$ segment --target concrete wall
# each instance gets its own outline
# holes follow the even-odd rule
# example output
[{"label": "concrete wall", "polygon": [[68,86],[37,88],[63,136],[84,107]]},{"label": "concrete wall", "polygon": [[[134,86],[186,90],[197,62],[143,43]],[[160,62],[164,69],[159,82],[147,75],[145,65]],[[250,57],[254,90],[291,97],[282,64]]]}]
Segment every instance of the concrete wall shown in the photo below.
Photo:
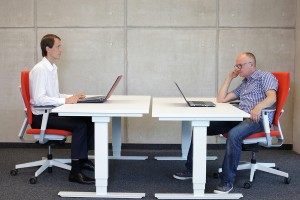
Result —
[{"label": "concrete wall", "polygon": [[[293,130],[293,146],[294,150],[298,153],[300,153],[300,127],[298,123],[300,122],[300,107],[299,103],[295,103],[294,108],[293,117],[294,115],[293,122],[294,123]],[[296,102],[300,102],[300,57],[298,56],[296,57],[295,72],[295,91],[293,101]],[[296,37],[296,55],[299,55],[300,51],[300,0],[297,0],[297,10]]]},{"label": "concrete wall", "polygon": [[[41,38],[44,34],[51,33],[57,34],[62,38],[63,48],[62,58],[58,63],[61,92],[72,93],[82,91],[88,94],[106,93],[115,78],[119,74],[123,74],[124,78],[117,89],[115,94],[137,95],[150,95],[155,97],[180,96],[173,83],[176,79],[188,97],[214,97],[228,72],[232,69],[235,62],[235,58],[240,52],[250,51],[256,54],[259,68],[263,70],[274,71],[290,71],[292,79],[291,86],[291,92],[283,119],[283,129],[285,133],[286,143],[291,144],[293,140],[293,118],[295,55],[296,10],[297,0],[291,0],[170,0],[57,0],[0,0],[0,66],[1,70],[0,89],[5,98],[0,105],[1,116],[0,135],[0,142],[18,142],[17,135],[23,119],[22,101],[18,90],[20,71],[26,69],[31,69],[33,65],[41,59],[39,44]],[[123,119],[124,132],[122,140],[126,143],[180,143],[181,123],[173,122],[160,122],[148,115],[143,118],[131,118]],[[237,85],[240,79],[234,81],[232,88]],[[215,138],[209,138],[211,143],[215,142]]]}]

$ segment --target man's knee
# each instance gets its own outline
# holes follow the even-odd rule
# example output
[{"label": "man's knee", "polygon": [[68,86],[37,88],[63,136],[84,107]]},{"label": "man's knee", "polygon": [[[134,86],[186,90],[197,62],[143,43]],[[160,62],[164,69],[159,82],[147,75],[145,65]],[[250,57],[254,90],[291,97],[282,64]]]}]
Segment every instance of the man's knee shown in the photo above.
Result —
[{"label": "man's knee", "polygon": [[234,143],[238,142],[241,143],[243,139],[242,140],[241,134],[240,134],[237,132],[232,131],[231,133],[231,130],[228,134],[227,140],[230,142]]}]

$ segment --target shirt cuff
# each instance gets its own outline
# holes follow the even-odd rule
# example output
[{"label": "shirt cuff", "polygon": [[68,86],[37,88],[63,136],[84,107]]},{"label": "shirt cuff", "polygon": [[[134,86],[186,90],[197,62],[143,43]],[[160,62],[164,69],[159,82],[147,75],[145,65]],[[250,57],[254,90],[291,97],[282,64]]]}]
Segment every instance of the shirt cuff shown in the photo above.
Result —
[{"label": "shirt cuff", "polygon": [[59,101],[60,105],[66,104],[65,103],[66,99],[64,98],[59,98]]}]

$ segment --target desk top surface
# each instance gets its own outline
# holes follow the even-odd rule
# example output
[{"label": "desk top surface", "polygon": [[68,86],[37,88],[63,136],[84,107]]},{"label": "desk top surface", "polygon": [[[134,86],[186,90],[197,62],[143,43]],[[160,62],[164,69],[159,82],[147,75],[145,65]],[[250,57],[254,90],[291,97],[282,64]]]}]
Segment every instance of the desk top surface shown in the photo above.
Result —
[{"label": "desk top surface", "polygon": [[104,103],[91,103],[69,104],[65,104],[61,106],[54,108],[51,112],[57,113],[61,116],[139,116],[149,113],[149,109],[151,100],[151,96],[136,96],[118,95],[114,95]]},{"label": "desk top surface", "polygon": [[249,114],[228,103],[216,103],[216,98],[190,98],[189,100],[207,101],[211,101],[215,103],[217,107],[189,107],[183,98],[153,98],[152,109],[152,117],[157,117],[163,120],[204,120],[227,121],[240,121],[244,118],[249,118],[250,116]]}]

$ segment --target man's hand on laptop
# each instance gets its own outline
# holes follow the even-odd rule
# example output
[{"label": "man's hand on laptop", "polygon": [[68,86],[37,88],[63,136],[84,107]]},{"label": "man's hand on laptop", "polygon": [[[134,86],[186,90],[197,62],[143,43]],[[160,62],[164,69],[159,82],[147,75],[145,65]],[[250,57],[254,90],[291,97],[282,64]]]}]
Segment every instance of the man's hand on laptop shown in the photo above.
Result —
[{"label": "man's hand on laptop", "polygon": [[86,96],[84,93],[78,93],[73,95],[75,96],[79,99],[83,99],[87,97]]},{"label": "man's hand on laptop", "polygon": [[68,104],[72,104],[77,103],[79,99],[83,99],[87,96],[83,93],[79,93],[75,94],[72,96],[65,99],[65,103]]}]

